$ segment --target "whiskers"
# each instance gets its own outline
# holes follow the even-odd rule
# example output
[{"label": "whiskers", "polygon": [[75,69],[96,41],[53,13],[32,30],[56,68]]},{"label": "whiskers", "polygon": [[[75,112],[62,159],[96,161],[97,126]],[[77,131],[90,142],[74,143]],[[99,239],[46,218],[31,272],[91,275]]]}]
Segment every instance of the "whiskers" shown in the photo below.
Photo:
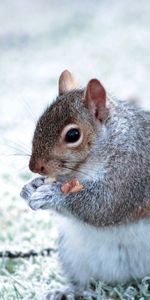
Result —
[{"label": "whiskers", "polygon": [[10,153],[10,149],[13,150],[13,153],[11,153],[5,154],[8,156],[26,156],[30,157],[31,155],[27,148],[27,146],[22,144],[21,142],[19,143],[20,142],[15,142],[11,140],[7,139],[4,139],[4,144],[7,152],[8,148]]},{"label": "whiskers", "polygon": [[23,157],[28,157],[28,158],[32,156],[29,154],[13,153],[11,154],[6,154],[6,156],[16,156],[20,157],[18,156]]},{"label": "whiskers", "polygon": [[15,142],[11,140],[9,140],[5,138],[4,140],[3,138],[3,148],[1,154],[0,152],[0,156],[3,160],[4,157],[4,162],[5,170],[7,170],[7,172],[14,172],[20,176],[22,176],[25,172],[26,174],[29,172],[29,168],[28,165],[31,155],[31,154],[28,150],[26,145],[24,145],[20,142]]},{"label": "whiskers", "polygon": [[31,106],[27,100],[23,98],[22,99],[24,106],[24,107],[26,111],[29,116],[30,119],[31,117],[31,121],[32,121],[34,125],[36,125],[39,118],[38,115],[36,115],[35,111],[34,113],[32,107]]},{"label": "whiskers", "polygon": [[[67,165],[66,165],[66,161],[64,162],[63,160],[62,162],[62,168],[66,170],[70,170],[76,173],[78,173],[85,176],[90,178],[91,179],[95,179],[93,177],[86,172],[80,170]],[[69,163],[68,161],[67,163]],[[89,171],[90,173],[90,170]]]}]

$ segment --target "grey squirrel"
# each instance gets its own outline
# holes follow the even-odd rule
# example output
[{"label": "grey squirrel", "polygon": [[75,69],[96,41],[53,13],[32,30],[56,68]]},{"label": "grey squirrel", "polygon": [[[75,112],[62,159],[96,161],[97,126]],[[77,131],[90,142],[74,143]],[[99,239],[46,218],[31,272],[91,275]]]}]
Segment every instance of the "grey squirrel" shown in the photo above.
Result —
[{"label": "grey squirrel", "polygon": [[[43,176],[34,179],[23,187],[21,195],[32,209],[52,209],[58,213],[60,221],[60,238],[59,249],[61,261],[66,274],[72,285],[74,295],[84,295],[91,279],[112,282],[125,282],[133,278],[141,278],[150,274],[150,113],[146,112],[132,104],[109,97],[101,83],[96,79],[90,80],[85,89],[78,89],[71,73],[65,69],[59,79],[59,94],[55,101],[49,106],[40,118],[35,129],[32,146],[32,154],[29,165],[30,170]],[[69,289],[65,291],[50,291],[46,299],[60,299],[64,296],[69,299],[71,293]],[[49,176],[55,178],[55,182],[44,184],[44,176]]]}]

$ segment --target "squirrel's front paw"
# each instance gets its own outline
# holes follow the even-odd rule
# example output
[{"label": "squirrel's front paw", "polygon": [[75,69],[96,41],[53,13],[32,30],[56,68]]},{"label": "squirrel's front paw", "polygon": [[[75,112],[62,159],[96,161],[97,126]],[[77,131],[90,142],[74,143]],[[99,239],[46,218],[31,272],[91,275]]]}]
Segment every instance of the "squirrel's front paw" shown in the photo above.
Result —
[{"label": "squirrel's front paw", "polygon": [[27,201],[30,199],[32,195],[38,188],[44,184],[44,178],[42,177],[38,177],[36,178],[24,185],[21,191],[20,196]]},{"label": "squirrel's front paw", "polygon": [[42,185],[33,192],[29,199],[27,199],[28,204],[33,210],[42,209],[55,209],[56,205],[59,201],[61,197],[61,194],[60,187],[59,183],[52,183],[54,184]]}]

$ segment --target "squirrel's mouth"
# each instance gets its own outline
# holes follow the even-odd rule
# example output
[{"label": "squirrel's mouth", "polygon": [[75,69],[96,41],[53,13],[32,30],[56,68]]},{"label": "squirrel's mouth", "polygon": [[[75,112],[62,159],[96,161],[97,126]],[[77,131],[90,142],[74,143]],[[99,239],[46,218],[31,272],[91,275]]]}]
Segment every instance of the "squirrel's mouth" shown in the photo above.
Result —
[{"label": "squirrel's mouth", "polygon": [[52,178],[55,178],[59,173],[60,175],[61,169],[61,164],[59,160],[55,159],[51,158],[53,159],[46,160],[41,158],[34,158],[36,157],[32,155],[29,162],[29,168],[32,172],[40,174],[40,175]]}]

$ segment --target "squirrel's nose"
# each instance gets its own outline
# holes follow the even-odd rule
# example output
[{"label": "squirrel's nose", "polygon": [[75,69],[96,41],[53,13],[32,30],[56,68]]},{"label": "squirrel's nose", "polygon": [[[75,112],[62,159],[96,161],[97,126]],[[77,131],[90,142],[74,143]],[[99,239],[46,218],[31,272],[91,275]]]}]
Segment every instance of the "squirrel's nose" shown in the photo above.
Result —
[{"label": "squirrel's nose", "polygon": [[44,160],[38,159],[36,160],[31,158],[29,164],[29,168],[32,172],[42,174],[47,175],[47,173],[46,164],[42,161]]}]

